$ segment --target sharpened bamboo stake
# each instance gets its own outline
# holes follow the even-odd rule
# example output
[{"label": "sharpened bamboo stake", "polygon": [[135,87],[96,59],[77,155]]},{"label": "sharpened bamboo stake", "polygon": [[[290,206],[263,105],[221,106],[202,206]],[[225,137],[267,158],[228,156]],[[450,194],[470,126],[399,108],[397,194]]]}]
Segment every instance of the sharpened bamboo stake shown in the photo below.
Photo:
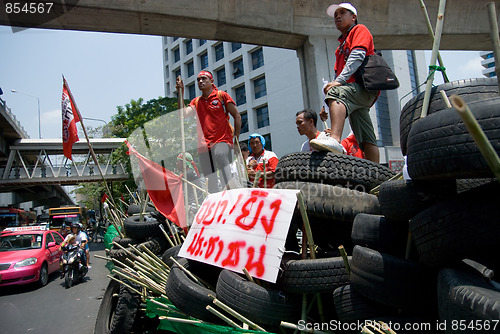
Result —
[{"label": "sharpened bamboo stake", "polygon": [[459,95],[453,95],[449,98],[472,137],[497,180],[500,182],[500,158],[472,113],[465,101]]},{"label": "sharpened bamboo stake", "polygon": [[163,226],[163,224],[159,224],[159,226],[161,230],[165,237],[168,241],[172,248],[173,246],[174,248],[174,244],[166,232]]},{"label": "sharpened bamboo stake", "polygon": [[344,247],[342,245],[338,247],[340,253],[342,258],[343,258],[344,263],[346,270],[348,274],[349,277],[351,272],[350,266],[346,252]]},{"label": "sharpened bamboo stake", "polygon": [[107,275],[107,277],[122,284],[132,291],[142,296],[142,295],[139,291],[127,284],[120,280],[119,280],[111,275]]},{"label": "sharpened bamboo stake", "polygon": [[171,256],[170,259],[183,271],[194,281],[199,285],[203,287],[205,287],[198,278],[194,275],[187,269],[178,262],[175,258]]},{"label": "sharpened bamboo stake", "polygon": [[209,296],[214,298],[213,299],[213,303],[221,308],[244,323],[248,324],[251,327],[256,329],[260,331],[267,332],[267,331],[252,321],[237,312],[211,295]]},{"label": "sharpened bamboo stake", "polygon": [[206,308],[207,310],[221,319],[233,327],[240,329],[244,329],[242,328],[244,327],[240,326],[226,316],[221,313],[220,312],[209,305],[207,305]]},{"label": "sharpened bamboo stake", "polygon": [[103,259],[108,261],[112,261],[112,258],[99,255],[95,254],[94,257],[96,258]]},{"label": "sharpened bamboo stake", "polygon": [[162,320],[166,320],[174,322],[184,323],[189,324],[194,324],[203,323],[203,321],[199,320],[185,319],[172,317],[164,316],[160,316],[159,319]]}]

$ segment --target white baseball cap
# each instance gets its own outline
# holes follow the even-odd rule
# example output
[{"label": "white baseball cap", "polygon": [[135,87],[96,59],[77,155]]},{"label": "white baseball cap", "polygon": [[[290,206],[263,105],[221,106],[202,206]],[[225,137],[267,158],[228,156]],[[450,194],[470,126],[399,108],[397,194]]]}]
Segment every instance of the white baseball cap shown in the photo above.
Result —
[{"label": "white baseball cap", "polygon": [[327,15],[334,17],[335,11],[339,8],[344,8],[352,12],[356,15],[357,15],[357,11],[355,7],[352,4],[348,3],[342,3],[338,4],[333,4],[328,7],[326,11]]}]

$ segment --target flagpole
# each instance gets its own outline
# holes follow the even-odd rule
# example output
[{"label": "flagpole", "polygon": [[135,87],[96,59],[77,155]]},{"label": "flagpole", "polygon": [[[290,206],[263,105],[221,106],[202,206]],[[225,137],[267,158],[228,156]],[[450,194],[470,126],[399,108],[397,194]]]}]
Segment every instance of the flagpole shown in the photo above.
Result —
[{"label": "flagpole", "polygon": [[87,133],[83,123],[83,119],[80,113],[75,100],[72,94],[68,84],[65,79],[63,74],[63,84],[66,88],[70,98],[75,108],[75,112],[77,113],[78,117],[86,138],[89,149],[93,158],[94,162],[98,169],[101,176],[107,192],[111,195],[109,197],[111,200],[113,205],[116,207],[116,203],[115,203],[111,192],[107,184],[107,182],[101,169],[94,151],[91,144]]},{"label": "flagpole", "polygon": [[[179,117],[180,121],[181,141],[181,145],[183,164],[183,176],[187,179],[186,155],[185,144],[184,121],[184,107],[185,107],[183,99],[183,88],[179,87],[178,92],[178,99]],[[189,217],[188,212],[188,207],[189,205],[188,200],[188,196],[187,187],[188,185],[185,181],[183,184],[185,210],[186,220],[186,224],[189,228],[190,225],[188,221]],[[180,76],[175,79],[178,81],[182,80]],[[196,191],[195,194],[196,196]]]}]

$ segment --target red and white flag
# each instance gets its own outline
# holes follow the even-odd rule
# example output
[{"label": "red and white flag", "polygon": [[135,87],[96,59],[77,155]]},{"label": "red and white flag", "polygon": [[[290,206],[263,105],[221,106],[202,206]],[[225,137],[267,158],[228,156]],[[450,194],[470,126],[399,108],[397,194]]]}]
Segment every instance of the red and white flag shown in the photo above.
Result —
[{"label": "red and white flag", "polygon": [[128,155],[132,154],[137,158],[143,179],[149,195],[157,210],[174,223],[180,227],[187,231],[187,227],[182,184],[181,178],[170,171],[141,155],[126,141],[129,150]]},{"label": "red and white flag", "polygon": [[62,128],[63,150],[64,154],[68,159],[72,160],[72,148],[73,144],[79,140],[77,131],[76,122],[80,122],[79,114],[66,81],[63,76],[62,110]]}]

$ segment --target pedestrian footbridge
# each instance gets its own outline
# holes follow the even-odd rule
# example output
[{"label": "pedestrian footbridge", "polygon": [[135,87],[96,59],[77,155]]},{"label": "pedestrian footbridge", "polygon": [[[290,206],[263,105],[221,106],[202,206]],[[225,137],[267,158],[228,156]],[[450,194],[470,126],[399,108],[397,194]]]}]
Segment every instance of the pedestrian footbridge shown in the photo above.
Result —
[{"label": "pedestrian footbridge", "polygon": [[18,139],[10,146],[8,159],[5,165],[0,167],[0,192],[11,191],[20,188],[42,185],[54,184],[65,185],[73,185],[84,182],[98,182],[103,180],[99,168],[107,181],[118,181],[127,180],[129,175],[126,171],[123,164],[112,161],[112,153],[123,145],[125,138],[101,138],[97,139],[90,139],[90,143],[97,157],[98,165],[95,164],[87,140],[80,140],[74,144],[72,154],[73,160],[67,159],[63,154],[62,139]]}]

